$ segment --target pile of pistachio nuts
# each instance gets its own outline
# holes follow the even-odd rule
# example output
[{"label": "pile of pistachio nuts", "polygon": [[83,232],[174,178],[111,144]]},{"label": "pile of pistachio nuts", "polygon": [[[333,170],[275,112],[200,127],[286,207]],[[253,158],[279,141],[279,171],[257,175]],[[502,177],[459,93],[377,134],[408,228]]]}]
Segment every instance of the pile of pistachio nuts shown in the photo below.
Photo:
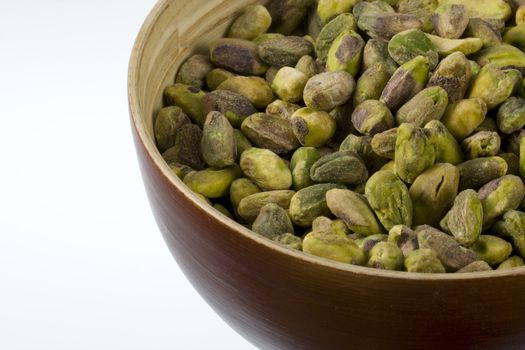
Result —
[{"label": "pile of pistachio nuts", "polygon": [[292,249],[339,262],[390,270],[431,273],[467,272],[514,268],[524,265],[525,251],[525,86],[525,0],[275,0],[265,5],[248,6],[233,22],[225,37],[211,43],[209,53],[190,56],[181,66],[173,84],[164,90],[165,107],[155,116],[154,131],[158,148],[170,168],[200,199],[251,230]]}]

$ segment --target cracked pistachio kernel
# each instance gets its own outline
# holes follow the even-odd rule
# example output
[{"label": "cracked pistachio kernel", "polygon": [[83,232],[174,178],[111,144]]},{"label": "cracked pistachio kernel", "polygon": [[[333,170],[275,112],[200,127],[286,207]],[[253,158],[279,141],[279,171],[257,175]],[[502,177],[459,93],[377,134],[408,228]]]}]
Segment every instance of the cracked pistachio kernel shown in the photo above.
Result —
[{"label": "cracked pistachio kernel", "polygon": [[296,250],[302,251],[302,238],[298,237],[291,233],[285,233],[273,237],[272,240],[288,248]]},{"label": "cracked pistachio kernel", "polygon": [[523,259],[525,256],[525,213],[515,210],[509,210],[504,214],[502,219],[494,224],[492,230],[497,234],[503,237],[511,240],[517,253],[519,253]]},{"label": "cracked pistachio kernel", "polygon": [[296,110],[290,119],[290,123],[294,134],[297,139],[303,146],[314,147],[318,147],[322,146],[332,138],[336,130],[336,121],[326,112],[313,109],[313,108],[306,107]]},{"label": "cracked pistachio kernel", "polygon": [[483,217],[483,223],[488,224],[501,215],[508,211],[517,209],[525,196],[525,187],[522,181],[519,177],[512,175],[505,175],[486,184],[478,191],[478,195],[482,203],[484,212]]},{"label": "cracked pistachio kernel", "polygon": [[334,41],[331,46],[328,53],[326,67],[329,72],[339,71],[345,71],[356,77],[361,67],[362,55],[365,43],[361,36],[355,32],[345,31],[340,34]]},{"label": "cracked pistachio kernel", "polygon": [[512,69],[501,69],[493,64],[486,64],[481,69],[479,73],[473,81],[472,81],[468,98],[481,98],[486,103],[488,111],[493,109],[505,101],[515,92],[516,88],[521,82],[521,74],[519,71]]},{"label": "cracked pistachio kernel", "polygon": [[232,165],[223,169],[215,169],[211,168],[199,171],[191,172],[185,176],[184,183],[193,191],[203,195],[207,198],[219,198],[225,196],[229,193],[229,189],[232,182],[241,176],[240,168],[236,165]]},{"label": "cracked pistachio kernel", "polygon": [[313,45],[307,40],[302,37],[296,36],[284,36],[284,37],[262,42],[258,47],[258,51],[260,59],[269,65],[277,67],[290,66],[295,66],[302,56],[311,54],[313,51]]},{"label": "cracked pistachio kernel", "polygon": [[506,134],[510,134],[521,129],[525,126],[525,98],[517,97],[511,97],[501,105],[498,111],[497,117],[497,121],[498,127],[500,131]]},{"label": "cracked pistachio kernel", "polygon": [[193,55],[184,62],[179,69],[176,78],[175,82],[178,83],[185,84],[199,88],[203,88],[205,84],[207,74],[212,71],[214,67],[207,55]]},{"label": "cracked pistachio kernel", "polygon": [[459,141],[464,139],[473,133],[476,129],[485,119],[487,112],[487,106],[482,98],[473,98],[458,101],[453,103],[448,106],[441,121],[447,128],[452,135]]},{"label": "cracked pistachio kernel", "polygon": [[226,90],[235,92],[247,98],[254,107],[259,108],[265,108],[274,100],[272,89],[265,80],[259,77],[252,76],[248,77],[242,76],[236,76],[228,79],[219,85],[218,90]]},{"label": "cracked pistachio kernel", "polygon": [[222,113],[234,127],[239,127],[247,116],[251,115],[257,112],[257,111],[246,97],[238,93],[226,90],[217,90],[205,94],[202,99],[202,107],[203,113],[206,117],[211,111],[217,111]]},{"label": "cracked pistachio kernel", "polygon": [[291,172],[286,163],[276,154],[270,150],[257,148],[253,147],[243,152],[240,158],[240,166],[244,174],[262,189],[266,191],[271,190],[284,190],[290,188],[292,184],[292,177]]},{"label": "cracked pistachio kernel", "polygon": [[454,137],[440,121],[436,120],[433,120],[425,125],[425,129],[430,130],[430,134],[433,142],[436,148],[436,163],[449,163],[453,165],[457,165],[463,162],[463,156],[461,148]]},{"label": "cracked pistachio kernel", "polygon": [[358,105],[354,110],[351,117],[352,123],[356,130],[365,135],[373,135],[385,131],[394,127],[394,119],[392,114],[385,104],[378,100],[367,100]]},{"label": "cracked pistachio kernel", "polygon": [[179,129],[182,125],[191,123],[188,117],[182,110],[182,109],[176,106],[164,107],[159,111],[155,120],[155,125],[154,129],[157,146],[160,152],[163,152],[175,145],[176,135]]},{"label": "cracked pistachio kernel", "polygon": [[259,58],[257,45],[252,42],[247,40],[228,38],[220,38],[210,46],[210,58],[212,63],[219,67],[235,73],[246,75],[263,75],[269,67]]},{"label": "cracked pistachio kernel", "polygon": [[357,265],[364,265],[366,261],[366,255],[351,239],[341,236],[335,233],[315,232],[311,232],[304,237],[303,244],[303,251],[310,254],[332,260],[345,263]]},{"label": "cracked pistachio kernel", "polygon": [[314,184],[310,177],[310,170],[312,166],[321,156],[320,152],[316,148],[312,147],[299,147],[294,153],[291,158],[290,167],[292,171],[293,187],[296,191],[310,186]]},{"label": "cracked pistachio kernel", "polygon": [[381,97],[381,101],[384,102],[391,112],[396,112],[404,104],[422,90],[428,81],[429,65],[428,57],[419,56],[404,64],[396,70],[383,91]]},{"label": "cracked pistachio kernel", "polygon": [[344,221],[347,225],[349,229],[353,232],[367,236],[384,233],[384,229],[381,225],[376,217],[365,196],[361,195],[349,190],[337,189],[331,189],[326,194],[326,198],[327,204],[331,212],[338,218]]},{"label": "cracked pistachio kernel", "polygon": [[510,68],[515,69],[525,74],[525,53],[518,48],[502,42],[501,44],[493,45],[486,48],[481,51],[476,55],[475,59],[480,66],[484,66],[488,64],[492,64],[502,69]]},{"label": "cracked pistachio kernel", "polygon": [[416,178],[409,190],[410,195],[412,199],[414,211],[413,220],[414,225],[418,225],[427,224],[433,226],[437,226],[446,213],[452,206],[458,191],[459,181],[459,170],[453,165],[446,163],[438,163],[428,169]]},{"label": "cracked pistachio kernel", "polygon": [[459,193],[455,199],[454,204],[450,210],[441,221],[440,226],[446,232],[452,234],[457,241],[463,246],[467,247],[470,246],[476,242],[482,230],[483,214],[483,208],[480,200],[477,194],[474,190],[466,190]]},{"label": "cracked pistachio kernel", "polygon": [[262,207],[257,217],[252,225],[252,231],[271,239],[279,235],[286,233],[293,233],[293,225],[285,209],[278,205],[273,203],[268,203]]},{"label": "cracked pistachio kernel", "polygon": [[444,273],[446,272],[445,268],[441,262],[438,258],[436,253],[431,249],[417,249],[408,253],[404,261],[404,265],[408,272],[425,273]]},{"label": "cracked pistachio kernel", "polygon": [[508,164],[503,158],[498,156],[494,157],[484,157],[472,159],[458,165],[458,168],[460,172],[460,181],[459,188],[460,190],[469,189],[477,189],[491,181],[499,178],[507,174]]},{"label": "cracked pistachio kernel", "polygon": [[202,109],[202,98],[204,97],[205,93],[198,88],[193,86],[182,84],[176,84],[167,87],[164,91],[164,99],[167,106],[178,106],[197,124],[201,126],[203,125],[205,116]]},{"label": "cracked pistachio kernel", "polygon": [[452,103],[460,100],[464,97],[473,75],[472,72],[472,64],[462,52],[456,52],[446,57],[441,61],[432,75],[427,85],[428,87],[435,86],[440,86],[447,92],[448,102]]},{"label": "cracked pistachio kernel", "polygon": [[382,225],[388,230],[397,225],[401,225],[412,226],[413,206],[412,200],[407,187],[392,171],[378,171],[370,177],[366,184],[365,191],[365,195],[369,203]]},{"label": "cracked pistachio kernel", "polygon": [[454,53],[459,52],[463,53],[466,56],[473,54],[481,50],[483,46],[482,40],[478,38],[449,39],[440,37],[435,35],[425,34],[427,37],[433,44],[436,50],[441,57],[445,57]]},{"label": "cracked pistachio kernel", "polygon": [[241,199],[237,208],[237,212],[240,218],[249,223],[253,222],[257,217],[262,207],[269,203],[273,203],[278,205],[284,209],[288,209],[291,199],[295,192],[290,190],[276,190],[274,191],[270,191],[254,193]]},{"label": "cracked pistachio kernel", "polygon": [[240,15],[232,24],[228,33],[228,37],[248,40],[253,40],[259,35],[265,33],[270,28],[272,20],[271,16],[267,9],[262,5],[256,5],[247,7],[243,14]]},{"label": "cracked pistachio kernel", "polygon": [[339,15],[333,19],[323,26],[318,36],[317,36],[315,48],[317,58],[322,61],[325,61],[328,55],[328,52],[334,41],[342,32],[349,31],[355,31],[357,27],[356,21],[354,17],[351,13],[344,13]]},{"label": "cracked pistachio kernel", "polygon": [[448,4],[443,6],[439,6],[433,14],[432,19],[433,27],[437,35],[444,38],[455,39],[461,38],[469,23],[469,18],[465,7],[461,4]]},{"label": "cracked pistachio kernel", "polygon": [[463,149],[465,155],[468,159],[472,159],[482,157],[494,156],[498,154],[500,150],[501,142],[500,135],[496,132],[485,131],[481,131],[463,140],[461,145]]},{"label": "cracked pistachio kernel", "polygon": [[233,181],[230,187],[230,200],[232,204],[234,209],[236,210],[239,204],[242,199],[253,194],[261,192],[260,188],[254,183],[250,180],[245,178],[240,178]]},{"label": "cracked pistachio kernel", "polygon": [[401,270],[403,266],[404,260],[403,254],[401,250],[394,244],[390,242],[379,242],[370,250],[368,259],[367,266],[370,267],[388,270]]},{"label": "cracked pistachio kernel", "polygon": [[244,134],[254,144],[258,147],[266,149],[278,154],[286,154],[300,146],[295,136],[289,121],[278,116],[265,114],[266,113],[256,113],[246,118],[241,125],[241,129]]},{"label": "cracked pistachio kernel", "polygon": [[518,267],[524,266],[525,264],[524,260],[521,257],[517,256],[512,256],[501,263],[497,268],[497,270],[501,270],[510,269]]},{"label": "cracked pistachio kernel", "polygon": [[448,105],[448,94],[444,89],[438,86],[435,86],[426,88],[417,94],[399,109],[396,114],[396,120],[398,125],[405,123],[411,123],[419,127],[423,127],[429,122],[433,120],[440,120],[445,112]]},{"label": "cracked pistachio kernel", "polygon": [[203,169],[205,165],[200,149],[200,144],[202,136],[202,130],[196,125],[188,123],[181,126],[176,135],[175,141],[175,145],[164,152],[162,156],[168,164],[175,162],[185,165],[197,170]]},{"label": "cracked pistachio kernel", "polygon": [[325,197],[327,191],[336,188],[344,189],[344,185],[332,184],[329,183],[325,184],[316,184],[300,190],[295,193],[291,200],[289,210],[288,210],[290,217],[295,225],[302,227],[311,227],[313,221],[316,217],[330,215],[330,211],[327,206]]},{"label": "cracked pistachio kernel", "polygon": [[428,130],[417,127],[409,123],[403,123],[398,127],[395,150],[395,163],[396,173],[404,182],[411,183],[423,172],[434,164],[436,159],[436,149]]},{"label": "cracked pistachio kernel", "polygon": [[456,271],[479,259],[476,253],[461,246],[459,244],[454,238],[428,225],[424,225],[416,228],[416,232],[418,236],[418,240],[420,248],[433,250],[447,271]]},{"label": "cracked pistachio kernel", "polygon": [[275,76],[271,85],[273,91],[278,97],[284,101],[292,103],[298,102],[302,99],[303,93],[304,88],[309,78],[303,73],[297,69],[289,67],[282,67]]},{"label": "cracked pistachio kernel", "polygon": [[388,241],[394,244],[402,250],[404,257],[407,257],[409,253],[419,248],[419,244],[418,242],[416,233],[409,227],[404,225],[397,225],[392,227],[389,231],[388,236]]},{"label": "cracked pistachio kernel", "polygon": [[411,29],[399,33],[393,36],[388,45],[388,51],[391,57],[400,65],[404,64],[418,56],[424,56],[428,58],[430,69],[433,70],[437,65],[439,61],[439,56],[431,40],[427,38],[424,32],[418,29]]},{"label": "cracked pistachio kernel", "polygon": [[203,158],[209,166],[217,168],[223,168],[234,164],[237,157],[237,150],[236,139],[234,135],[233,127],[222,113],[213,111],[207,115],[203,128],[203,133],[200,144],[201,152]]},{"label": "cracked pistachio kernel", "polygon": [[336,183],[348,185],[357,185],[365,182],[368,177],[368,172],[366,167],[361,158],[356,153],[348,151],[339,151],[323,156],[312,165],[310,172],[310,177],[314,182],[325,183]]},{"label": "cracked pistachio kernel", "polygon": [[478,239],[471,247],[472,250],[477,253],[480,259],[492,266],[496,265],[504,261],[511,255],[512,251],[512,245],[506,241],[501,238],[495,236],[489,235],[480,235]]},{"label": "cracked pistachio kernel", "polygon": [[386,234],[375,234],[377,235],[373,235],[354,240],[354,242],[359,246],[357,247],[361,248],[367,255],[373,247],[380,242],[384,242],[387,241],[388,237]]},{"label": "cracked pistachio kernel", "polygon": [[355,82],[351,74],[341,71],[336,72],[327,72],[316,75],[309,79],[306,85],[303,93],[304,101],[307,107],[324,111],[330,111],[336,107],[345,104],[351,97],[355,87]]}]

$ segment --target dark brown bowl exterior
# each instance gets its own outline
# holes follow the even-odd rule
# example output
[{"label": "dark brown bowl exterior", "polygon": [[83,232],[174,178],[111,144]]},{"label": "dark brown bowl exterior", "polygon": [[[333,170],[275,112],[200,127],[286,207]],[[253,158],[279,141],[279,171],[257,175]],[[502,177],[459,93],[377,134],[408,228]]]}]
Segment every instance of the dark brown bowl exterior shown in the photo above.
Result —
[{"label": "dark brown bowl exterior", "polygon": [[525,349],[525,270],[521,268],[510,271],[453,275],[429,275],[382,271],[334,263],[283,248],[242,228],[197,200],[169,170],[155,148],[152,129],[153,114],[160,108],[162,89],[172,82],[177,67],[193,48],[204,47],[206,42],[223,34],[232,15],[253,1],[229,0],[197,1],[161,0],[147,19],[137,40],[130,63],[129,84],[129,102],[136,149],[144,182],[157,223],[175,259],[195,288],[224,320],[243,336],[262,349]]}]

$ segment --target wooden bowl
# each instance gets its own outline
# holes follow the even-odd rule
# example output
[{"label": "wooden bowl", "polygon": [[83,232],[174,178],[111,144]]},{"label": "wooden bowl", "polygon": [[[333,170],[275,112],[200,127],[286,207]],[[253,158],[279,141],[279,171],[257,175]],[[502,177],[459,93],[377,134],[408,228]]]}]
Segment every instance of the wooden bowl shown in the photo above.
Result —
[{"label": "wooden bowl", "polygon": [[249,4],[264,2],[252,0],[160,0],[145,22],[134,47],[129,68],[129,103],[136,147],[144,182],[156,220],[174,257],[196,289],[222,318],[244,337],[262,349],[521,349],[525,346],[525,269],[484,273],[433,275],[382,271],[332,262],[283,248],[229,220],[198,200],[170,171],[155,146],[153,132],[153,117],[162,106],[162,90],[173,82],[176,71],[185,58],[195,52],[206,52],[207,42],[224,35],[232,19]]}]

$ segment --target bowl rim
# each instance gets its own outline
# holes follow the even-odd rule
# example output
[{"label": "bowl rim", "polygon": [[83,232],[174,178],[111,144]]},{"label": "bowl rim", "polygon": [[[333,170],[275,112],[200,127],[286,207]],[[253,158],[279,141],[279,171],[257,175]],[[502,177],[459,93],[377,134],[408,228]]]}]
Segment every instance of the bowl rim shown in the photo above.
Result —
[{"label": "bowl rim", "polygon": [[140,117],[140,107],[138,95],[138,89],[135,83],[138,77],[143,52],[145,45],[155,26],[158,19],[169,6],[169,2],[174,0],[159,0],[147,16],[138,33],[134,43],[129,62],[127,87],[128,91],[128,104],[133,128],[134,127],[139,140],[159,172],[175,189],[194,205],[211,217],[229,228],[237,234],[241,235],[259,245],[304,263],[319,265],[342,272],[375,277],[421,281],[464,281],[480,279],[489,279],[509,277],[525,277],[525,266],[512,269],[465,273],[420,273],[384,270],[342,263],[315,256],[285,247],[265,237],[256,234],[252,231],[222,214],[212,207],[201,200],[175,175],[164,161],[153,140],[147,136],[145,125]]}]

